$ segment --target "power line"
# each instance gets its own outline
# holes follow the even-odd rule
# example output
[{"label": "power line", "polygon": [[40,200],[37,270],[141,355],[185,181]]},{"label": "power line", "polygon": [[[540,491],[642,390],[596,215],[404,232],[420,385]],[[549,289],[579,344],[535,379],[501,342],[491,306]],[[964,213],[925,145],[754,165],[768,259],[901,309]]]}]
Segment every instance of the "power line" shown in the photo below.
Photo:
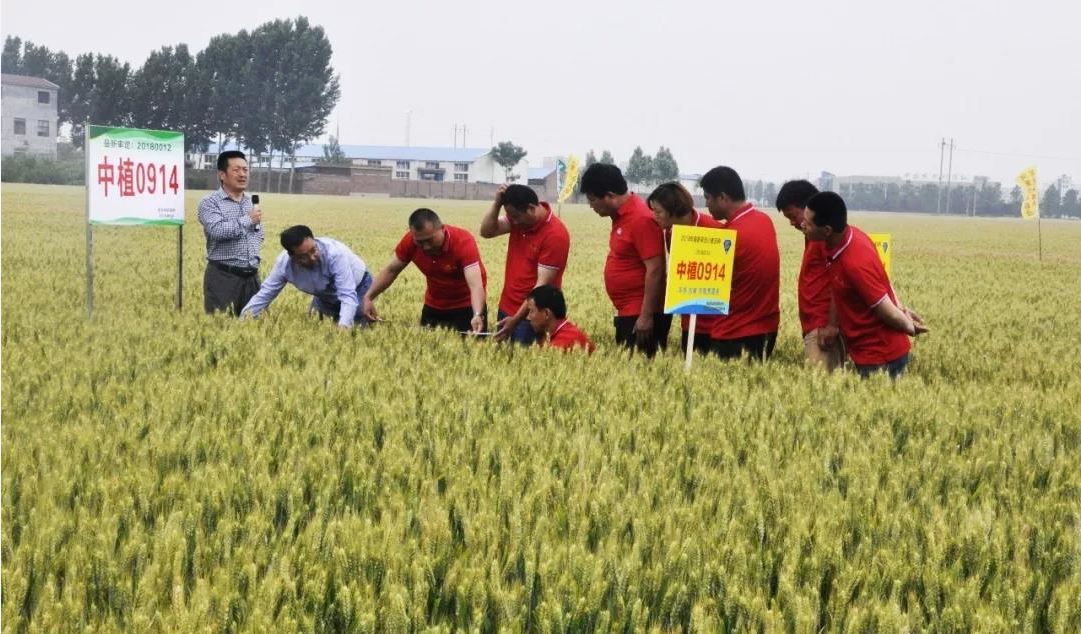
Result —
[{"label": "power line", "polygon": [[954,151],[961,152],[1011,157],[1042,159],[1077,161],[1081,161],[1081,157],[1054,156],[1050,155],[1042,155],[1015,153],[983,150],[965,149],[959,147]]}]

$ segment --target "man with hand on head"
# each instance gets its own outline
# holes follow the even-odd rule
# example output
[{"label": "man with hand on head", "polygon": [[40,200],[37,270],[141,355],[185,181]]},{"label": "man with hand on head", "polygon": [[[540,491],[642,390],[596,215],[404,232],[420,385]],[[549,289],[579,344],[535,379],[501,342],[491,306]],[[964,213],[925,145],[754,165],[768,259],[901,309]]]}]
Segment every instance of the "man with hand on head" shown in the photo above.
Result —
[{"label": "man with hand on head", "polygon": [[474,238],[467,230],[442,223],[438,215],[432,209],[420,208],[411,214],[408,221],[409,229],[398,244],[391,260],[377,276],[363,298],[363,313],[368,320],[377,321],[377,314],[373,300],[389,287],[411,261],[425,276],[427,285],[421,315],[421,325],[425,327],[445,327],[461,332],[484,332],[487,327],[486,294],[486,272]]},{"label": "man with hand on head", "polygon": [[535,287],[529,294],[527,300],[527,321],[539,336],[537,344],[541,346],[547,345],[559,349],[568,350],[581,347],[591,354],[595,349],[593,343],[566,317],[567,311],[564,295],[560,289],[549,285]]},{"label": "man with hand on head", "polygon": [[[705,214],[696,210],[693,205],[693,198],[689,191],[678,182],[670,182],[659,185],[650,195],[647,200],[656,222],[663,229],[666,248],[666,271],[668,254],[671,250],[672,228],[677,225],[713,228],[725,228],[724,224]],[[715,315],[697,315],[695,331],[694,350],[705,354],[711,351],[711,333],[713,325],[717,318]],[[682,342],[681,349],[686,350],[689,326],[689,315],[682,315]]]},{"label": "man with hand on head", "polygon": [[[824,241],[811,241],[804,236],[805,242],[798,283],[798,308],[806,360],[831,372],[844,364],[844,349],[835,325],[831,325],[831,295]],[[805,180],[794,180],[783,184],[776,198],[776,207],[795,229],[803,233],[804,217],[807,201],[818,192],[817,187]]]},{"label": "man with hand on head", "polygon": [[282,232],[280,241],[284,251],[278,256],[270,273],[256,294],[243,309],[242,315],[258,316],[271,304],[287,283],[291,283],[299,290],[313,296],[309,312],[317,312],[320,316],[335,319],[340,327],[346,328],[356,325],[367,325],[367,320],[359,313],[360,301],[372,283],[372,277],[363,261],[341,242],[327,237],[314,237],[311,229],[303,225],[296,225]]},{"label": "man with hand on head", "polygon": [[739,358],[745,353],[753,360],[765,360],[772,354],[779,325],[780,258],[773,221],[747,201],[742,180],[732,168],[721,166],[709,170],[700,180],[710,214],[717,220],[726,222],[725,228],[737,231],[735,246],[729,314],[718,317],[714,323],[711,335],[713,352],[723,359]]},{"label": "man with hand on head", "polygon": [[261,209],[255,207],[246,191],[249,175],[247,162],[244,153],[237,151],[226,151],[218,154],[217,165],[220,188],[199,201],[198,218],[207,238],[207,268],[204,275],[204,309],[209,314],[222,310],[236,316],[259,289],[258,267],[260,262],[260,253],[264,238],[263,217]]},{"label": "man with hand on head", "polygon": [[644,352],[652,357],[659,348],[666,348],[672,315],[663,314],[665,249],[663,234],[646,202],[628,189],[627,183],[618,167],[595,162],[582,175],[580,190],[585,193],[590,206],[597,215],[611,219],[609,249],[604,272],[605,288],[616,311],[614,322],[616,343]]},{"label": "man with hand on head", "polygon": [[909,338],[928,331],[921,318],[910,311],[901,308],[873,241],[862,231],[847,223],[847,208],[842,198],[834,192],[820,192],[807,201],[803,224],[808,240],[824,243],[831,291],[840,330],[858,373],[865,378],[876,372],[887,372],[892,379],[898,377],[909,364],[911,345]]},{"label": "man with hand on head", "polygon": [[[524,345],[532,344],[537,336],[525,319],[527,312],[526,297],[533,288],[547,284],[559,287],[568,261],[570,243],[569,232],[547,202],[540,201],[534,191],[525,185],[513,184],[500,186],[490,209],[481,220],[480,235],[487,239],[509,234],[503,289],[499,303],[496,338],[499,342],[508,339]],[[498,215],[501,210],[506,211],[504,216]]]}]

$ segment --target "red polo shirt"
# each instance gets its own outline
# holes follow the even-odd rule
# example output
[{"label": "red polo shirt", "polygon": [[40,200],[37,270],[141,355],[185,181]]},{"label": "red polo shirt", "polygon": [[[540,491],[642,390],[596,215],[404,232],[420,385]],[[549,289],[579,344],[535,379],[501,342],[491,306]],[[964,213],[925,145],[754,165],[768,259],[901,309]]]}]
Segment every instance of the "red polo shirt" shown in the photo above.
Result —
[{"label": "red polo shirt", "polygon": [[482,281],[486,289],[487,276],[474,238],[466,229],[444,224],[445,237],[441,253],[434,257],[427,254],[417,246],[413,239],[411,231],[407,231],[395,249],[395,255],[402,262],[415,264],[426,277],[427,285],[424,299],[424,303],[434,309],[445,310],[471,307],[470,291],[464,275],[465,270],[474,266],[480,266]]},{"label": "red polo shirt", "polygon": [[711,332],[711,338],[717,340],[735,339],[776,332],[779,326],[779,294],[780,260],[774,225],[769,216],[746,203],[727,224],[726,228],[737,231],[729,315],[718,316]]},{"label": "red polo shirt", "polygon": [[604,273],[604,279],[606,290],[619,316],[636,316],[641,313],[643,300],[646,269],[645,260],[666,255],[663,232],[655,221],[651,210],[642,198],[633,193],[613,217],[607,258]]},{"label": "red polo shirt", "polygon": [[799,315],[802,331],[804,335],[818,328],[828,325],[831,293],[824,242],[806,240],[798,284],[798,295]]},{"label": "red polo shirt", "polygon": [[505,269],[505,277],[499,307],[504,313],[513,314],[520,309],[530,291],[537,285],[537,267],[558,271],[552,285],[560,288],[569,253],[570,239],[566,227],[552,211],[548,202],[539,202],[548,212],[547,218],[528,228],[521,228],[511,223]]},{"label": "red polo shirt", "polygon": [[860,365],[881,365],[896,360],[909,352],[911,345],[907,334],[887,327],[872,311],[882,301],[892,301],[896,306],[897,300],[873,242],[864,232],[850,225],[845,232],[841,245],[833,250],[826,249],[830,285],[837,310],[839,326],[852,360]]},{"label": "red polo shirt", "polygon": [[550,336],[546,345],[543,337],[537,339],[538,345],[542,346],[547,345],[556,348],[568,350],[578,347],[584,348],[590,353],[594,352],[594,345],[583,332],[578,329],[575,325],[568,320],[564,319]]},{"label": "red polo shirt", "polygon": [[[693,226],[712,228],[727,228],[726,223],[717,220],[707,213],[703,213],[695,210],[696,217]],[[696,335],[703,335],[709,337],[714,323],[717,319],[717,315],[698,315],[695,330]],[[666,253],[670,253],[672,233],[671,229],[664,231],[666,246]],[[688,331],[690,316],[684,313],[681,317],[682,331]]]}]

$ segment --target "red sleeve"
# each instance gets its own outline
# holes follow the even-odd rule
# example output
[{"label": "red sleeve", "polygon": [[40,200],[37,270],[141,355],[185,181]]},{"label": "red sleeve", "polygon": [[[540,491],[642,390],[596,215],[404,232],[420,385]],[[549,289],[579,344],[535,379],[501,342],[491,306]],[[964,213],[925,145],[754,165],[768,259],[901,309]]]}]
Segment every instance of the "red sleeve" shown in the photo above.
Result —
[{"label": "red sleeve", "polygon": [[399,242],[395,249],[395,255],[401,262],[408,263],[412,261],[416,246],[411,233],[407,231],[404,237]]},{"label": "red sleeve", "polygon": [[480,263],[481,259],[476,242],[472,235],[463,231],[461,235],[462,241],[458,251],[459,264],[463,269],[472,265]]},{"label": "red sleeve", "polygon": [[890,293],[890,285],[883,266],[876,253],[871,253],[855,259],[847,266],[846,275],[850,284],[856,291],[864,302],[869,306],[877,305],[882,299]]},{"label": "red sleeve", "polygon": [[564,270],[566,266],[568,258],[570,242],[569,241],[569,234],[565,231],[553,232],[545,238],[541,246],[538,256],[538,265],[549,269]]},{"label": "red sleeve", "polygon": [[632,241],[640,259],[644,261],[658,256],[663,257],[665,252],[665,245],[663,232],[653,219],[643,217],[632,224],[630,228]]}]

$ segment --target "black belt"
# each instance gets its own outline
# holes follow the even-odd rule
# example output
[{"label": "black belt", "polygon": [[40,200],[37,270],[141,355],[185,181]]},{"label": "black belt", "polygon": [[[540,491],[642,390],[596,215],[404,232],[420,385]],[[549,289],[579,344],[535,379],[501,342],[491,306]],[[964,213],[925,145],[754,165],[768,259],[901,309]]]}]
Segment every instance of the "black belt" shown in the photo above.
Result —
[{"label": "black belt", "polygon": [[243,277],[252,277],[258,273],[258,269],[249,267],[236,267],[228,265],[218,261],[208,260],[208,264],[222,271],[228,272],[235,275]]}]

